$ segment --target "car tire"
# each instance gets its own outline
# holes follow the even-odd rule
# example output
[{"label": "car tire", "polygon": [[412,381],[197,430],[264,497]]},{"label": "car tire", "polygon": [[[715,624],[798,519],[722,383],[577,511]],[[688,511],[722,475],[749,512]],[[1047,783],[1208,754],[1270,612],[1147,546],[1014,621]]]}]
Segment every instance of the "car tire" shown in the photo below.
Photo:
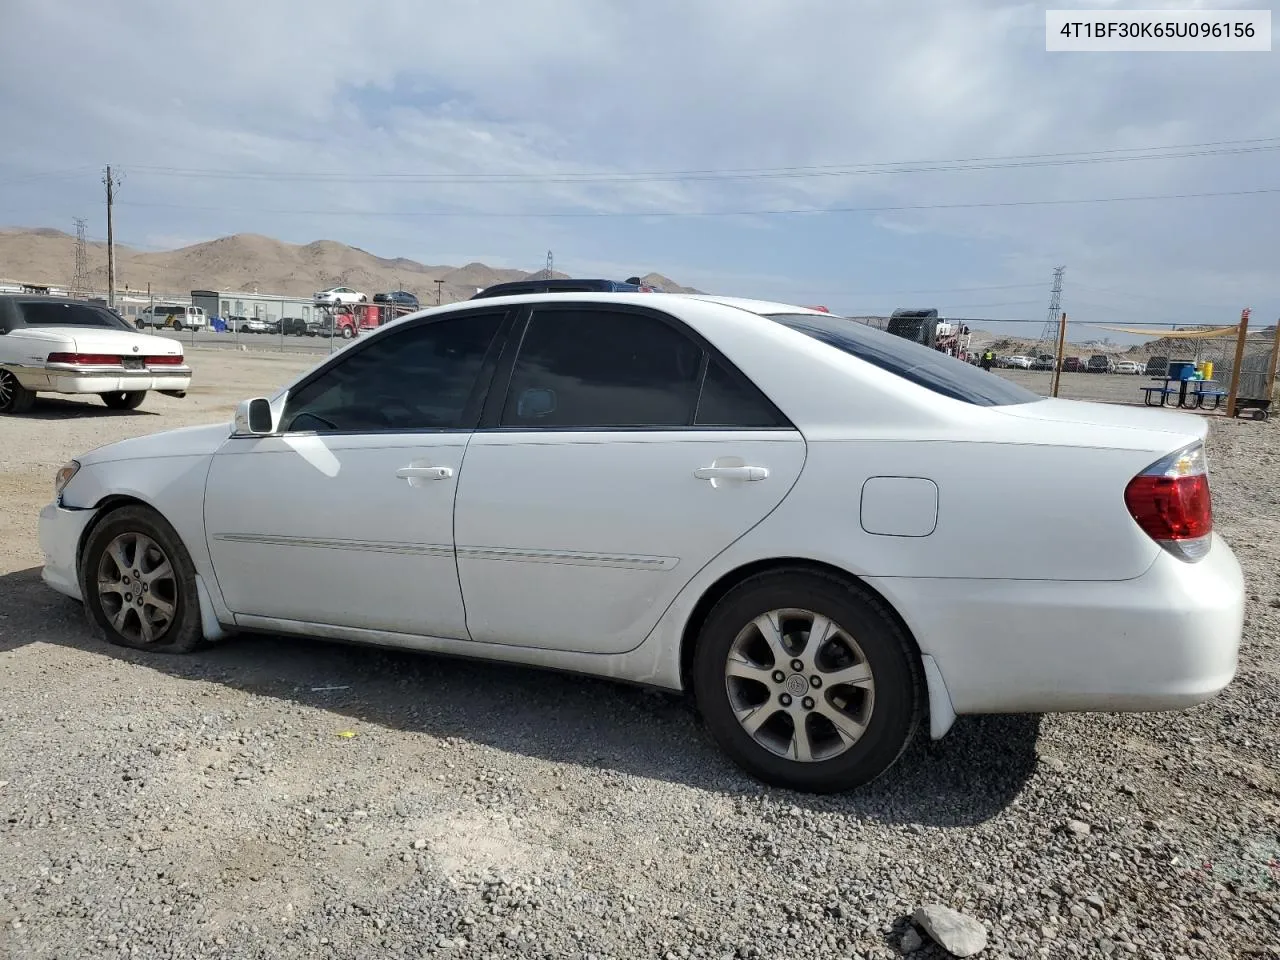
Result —
[{"label": "car tire", "polygon": [[21,384],[13,373],[7,370],[0,370],[0,414],[22,414],[28,411],[34,403],[36,393]]},{"label": "car tire", "polygon": [[[713,608],[699,633],[693,667],[693,690],[706,727],[725,753],[746,772],[767,783],[804,792],[825,793],[853,789],[875,780],[896,762],[919,730],[926,700],[922,664],[910,638],[882,601],[833,576],[801,570],[782,570],[754,575],[728,592]],[[820,621],[831,625],[824,640],[813,643],[810,631]]]},{"label": "car tire", "polygon": [[341,335],[343,339],[352,339],[355,335],[354,327],[350,325],[344,325],[341,329]]},{"label": "car tire", "polygon": [[130,410],[137,409],[142,403],[146,395],[146,391],[115,391],[107,393],[100,394],[102,400],[107,407],[114,410]]},{"label": "car tire", "polygon": [[[108,643],[134,649],[171,653],[188,653],[205,646],[197,595],[194,564],[176,532],[167,521],[152,509],[138,505],[122,507],[107,514],[91,528],[82,553],[79,573],[86,610],[90,620]],[[141,583],[146,593],[141,602],[133,590]]]}]

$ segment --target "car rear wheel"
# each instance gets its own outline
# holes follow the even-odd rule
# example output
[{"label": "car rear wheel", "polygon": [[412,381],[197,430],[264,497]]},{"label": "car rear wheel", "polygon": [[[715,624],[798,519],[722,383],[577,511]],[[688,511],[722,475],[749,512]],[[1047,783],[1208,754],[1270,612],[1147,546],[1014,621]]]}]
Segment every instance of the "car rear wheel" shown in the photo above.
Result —
[{"label": "car rear wheel", "polygon": [[106,406],[116,410],[130,410],[138,408],[145,398],[146,391],[114,391],[108,393],[104,393],[100,395]]},{"label": "car rear wheel", "polygon": [[22,385],[14,374],[6,370],[0,370],[0,413],[9,414],[19,414],[27,412],[33,404],[36,394]]},{"label": "car rear wheel", "polygon": [[88,614],[108,642],[129,648],[178,653],[190,652],[205,644],[196,594],[194,565],[174,529],[153,510],[140,506],[125,506],[106,515],[91,531],[82,554],[80,570],[82,592]]},{"label": "car rear wheel", "polygon": [[730,591],[712,610],[699,636],[695,657],[693,684],[700,711],[713,738],[740,767],[768,784],[817,793],[852,789],[876,779],[895,763],[918,730],[924,706],[923,670],[911,641],[881,602],[833,577],[804,571],[781,571],[754,576]]}]

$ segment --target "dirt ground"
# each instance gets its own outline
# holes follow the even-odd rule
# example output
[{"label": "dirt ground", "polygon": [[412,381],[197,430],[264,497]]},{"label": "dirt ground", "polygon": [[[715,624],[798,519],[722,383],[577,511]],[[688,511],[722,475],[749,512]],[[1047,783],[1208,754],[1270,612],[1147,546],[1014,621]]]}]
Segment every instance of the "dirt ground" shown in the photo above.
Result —
[{"label": "dirt ground", "polygon": [[[58,466],[91,446],[182,425],[228,419],[237,400],[269,392],[318,360],[314,356],[194,351],[196,385],[185,400],[151,396],[138,411],[110,412],[98,402],[42,399],[30,415],[0,421],[0,957],[300,957],[777,958],[902,956],[908,915],[923,902],[945,903],[979,920],[990,938],[982,957],[1280,957],[1280,426],[1213,417],[1209,447],[1217,523],[1247,571],[1249,605],[1238,679],[1211,703],[1177,714],[962,718],[940,744],[919,743],[885,779],[851,796],[812,798],[764,788],[739,774],[714,748],[685,701],[607,683],[498,666],[295,639],[243,637],[191,658],[143,655],[105,646],[91,634],[78,607],[40,583],[36,522]],[[1080,374],[1068,395],[1132,401],[1143,378]],[[1041,390],[1050,375],[1016,370],[1009,377]],[[945,956],[928,944],[915,957]]]}]

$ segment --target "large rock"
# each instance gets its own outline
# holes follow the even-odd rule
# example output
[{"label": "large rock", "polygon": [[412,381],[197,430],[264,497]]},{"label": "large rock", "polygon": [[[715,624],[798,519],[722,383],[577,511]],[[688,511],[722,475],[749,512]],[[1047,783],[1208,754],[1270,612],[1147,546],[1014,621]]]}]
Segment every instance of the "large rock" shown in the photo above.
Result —
[{"label": "large rock", "polygon": [[983,950],[987,943],[987,934],[984,926],[978,921],[948,907],[938,904],[925,904],[916,910],[913,919],[933,940],[955,956],[962,958],[971,957]]}]

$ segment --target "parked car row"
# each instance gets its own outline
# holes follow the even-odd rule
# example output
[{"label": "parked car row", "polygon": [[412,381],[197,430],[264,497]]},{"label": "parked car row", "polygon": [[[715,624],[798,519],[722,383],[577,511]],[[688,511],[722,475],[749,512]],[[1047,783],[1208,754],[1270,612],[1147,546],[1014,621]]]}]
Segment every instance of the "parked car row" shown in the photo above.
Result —
[{"label": "parked car row", "polygon": [[[1086,359],[1078,356],[1063,357],[1062,372],[1110,373],[1133,375],[1162,375],[1167,366],[1167,359],[1163,357],[1153,357],[1149,361],[1131,360],[1118,360],[1106,354],[1095,354]],[[1035,356],[1024,355],[998,356],[995,361],[995,367],[1050,371],[1055,368],[1056,358],[1048,353]],[[980,362],[980,354],[970,360],[975,364]]]}]

